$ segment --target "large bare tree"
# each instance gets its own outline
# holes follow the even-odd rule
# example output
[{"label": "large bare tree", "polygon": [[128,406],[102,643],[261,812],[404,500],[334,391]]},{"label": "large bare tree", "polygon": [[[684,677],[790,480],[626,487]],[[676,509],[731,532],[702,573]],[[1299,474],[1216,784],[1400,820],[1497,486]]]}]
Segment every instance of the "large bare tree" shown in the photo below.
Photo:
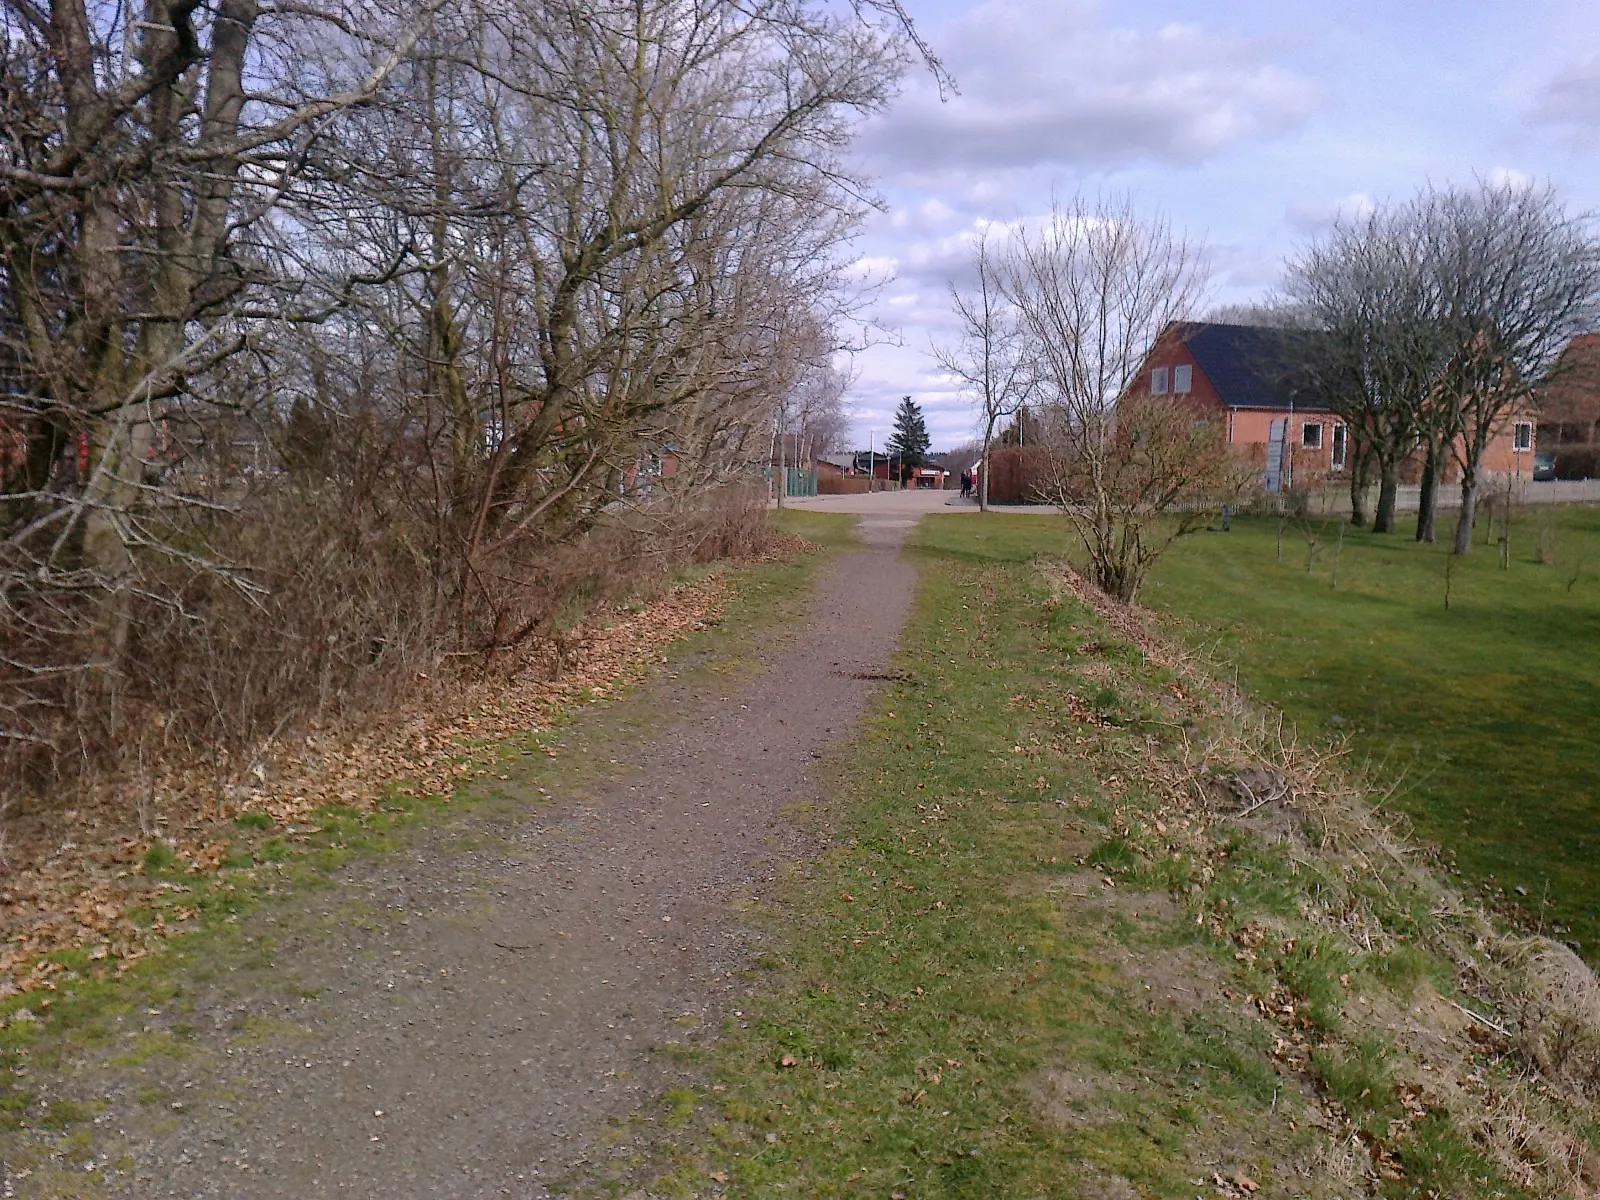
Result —
[{"label": "large bare tree", "polygon": [[1289,264],[1285,288],[1288,296],[1322,337],[1309,341],[1305,381],[1346,420],[1358,455],[1376,466],[1380,484],[1373,529],[1380,533],[1394,530],[1401,470],[1422,438],[1437,448],[1447,433],[1433,408],[1440,374],[1451,350],[1450,338],[1438,319],[1439,290],[1431,234],[1425,215],[1415,205],[1384,208],[1341,222]]},{"label": "large bare tree", "polygon": [[1461,470],[1462,501],[1453,551],[1467,553],[1487,448],[1552,376],[1570,339],[1600,320],[1600,254],[1588,218],[1570,214],[1552,189],[1535,185],[1515,186],[1481,180],[1470,188],[1427,189],[1405,203],[1382,206],[1363,217],[1342,223],[1290,264],[1286,291],[1322,334],[1307,366],[1313,384],[1352,425],[1357,446],[1376,461],[1381,483],[1374,529],[1392,530],[1400,468],[1421,448],[1424,456],[1417,536],[1434,541],[1439,483],[1452,456]]},{"label": "large bare tree", "polygon": [[[106,747],[131,680],[146,710],[197,693],[217,724],[255,734],[296,713],[306,692],[337,696],[340,681],[441,653],[490,652],[539,630],[552,572],[606,515],[643,509],[642,464],[679,464],[674,504],[758,468],[780,404],[818,405],[843,289],[843,246],[869,201],[842,156],[857,121],[886,100],[907,57],[905,15],[894,0],[865,0],[840,12],[801,0],[474,0],[458,5],[191,3],[0,0],[7,40],[0,61],[0,362],[7,374],[0,435],[23,437],[22,463],[0,462],[0,731],[58,763],[65,746]],[[249,628],[282,639],[271,671],[251,667]],[[105,682],[108,704],[67,678]],[[285,607],[301,601],[327,610],[315,620]],[[233,656],[233,678],[199,677]],[[207,648],[185,659],[161,639]]]},{"label": "large bare tree", "polygon": [[1600,246],[1589,217],[1570,213],[1553,188],[1532,184],[1518,186],[1480,180],[1475,186],[1432,192],[1425,198],[1437,239],[1441,323],[1449,330],[1454,348],[1438,388],[1461,475],[1461,502],[1453,548],[1457,555],[1470,551],[1476,508],[1483,482],[1483,462],[1490,444],[1517,416],[1533,417],[1531,406],[1538,389],[1558,379],[1565,364],[1562,353],[1575,335],[1592,330],[1600,319]]}]

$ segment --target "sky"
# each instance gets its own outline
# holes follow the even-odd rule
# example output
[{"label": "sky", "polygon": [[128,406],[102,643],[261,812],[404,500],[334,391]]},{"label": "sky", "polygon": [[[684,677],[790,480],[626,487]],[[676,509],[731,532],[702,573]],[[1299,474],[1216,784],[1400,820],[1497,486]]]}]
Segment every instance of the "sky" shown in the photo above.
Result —
[{"label": "sky", "polygon": [[1265,299],[1287,258],[1342,214],[1410,195],[1426,184],[1470,183],[1475,176],[1549,182],[1575,209],[1600,211],[1600,11],[1591,0],[1453,0],[1298,4],[1267,0],[984,0],[906,0],[917,27],[954,76],[959,92],[942,100],[932,75],[913,69],[893,106],[864,125],[854,152],[884,203],[856,244],[858,278],[874,283],[863,310],[871,329],[847,365],[855,377],[846,400],[855,446],[884,445],[899,398],[909,393],[924,411],[935,451],[971,441],[977,432],[975,404],[938,371],[929,343],[953,338],[948,287],[967,271],[974,234],[990,222],[1014,222],[1045,214],[1054,196],[1130,193],[1140,213],[1162,217],[1210,250],[1209,306]]}]

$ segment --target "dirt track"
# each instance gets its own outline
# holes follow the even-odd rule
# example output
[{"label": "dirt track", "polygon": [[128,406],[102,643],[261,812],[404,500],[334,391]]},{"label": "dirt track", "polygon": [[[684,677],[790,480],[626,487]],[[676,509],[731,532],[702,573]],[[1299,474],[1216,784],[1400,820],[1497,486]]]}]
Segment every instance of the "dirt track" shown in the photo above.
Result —
[{"label": "dirt track", "polygon": [[[126,1148],[136,1166],[122,1181],[128,1196],[418,1197],[543,1196],[577,1169],[606,1121],[629,1113],[659,1090],[672,1069],[653,1049],[715,1028],[751,942],[737,924],[732,902],[760,889],[780,862],[812,849],[784,817],[789,805],[818,799],[817,760],[851,734],[893,649],[915,585],[897,546],[916,516],[895,514],[868,519],[864,547],[825,569],[807,623],[767,657],[766,670],[726,695],[657,685],[679,720],[633,749],[618,748],[624,774],[605,786],[516,816],[483,817],[414,838],[404,852],[373,860],[332,890],[254,919],[254,935],[277,935],[273,964],[230,972],[201,995],[185,1021],[198,1028],[199,1053],[130,1071],[85,1066],[74,1083],[111,1099],[97,1126]],[[141,1079],[171,1088],[155,1101]],[[251,977],[277,979],[265,998]],[[173,1014],[144,1016],[158,1032]]]}]

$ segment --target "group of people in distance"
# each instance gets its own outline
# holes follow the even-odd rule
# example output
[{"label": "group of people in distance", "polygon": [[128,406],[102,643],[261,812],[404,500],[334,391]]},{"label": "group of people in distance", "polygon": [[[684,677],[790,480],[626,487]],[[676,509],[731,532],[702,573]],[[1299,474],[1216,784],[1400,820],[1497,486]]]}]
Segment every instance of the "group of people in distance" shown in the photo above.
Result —
[{"label": "group of people in distance", "polygon": [[973,496],[976,485],[976,478],[975,473],[969,470],[964,470],[960,476],[960,495],[964,498],[969,498]]}]

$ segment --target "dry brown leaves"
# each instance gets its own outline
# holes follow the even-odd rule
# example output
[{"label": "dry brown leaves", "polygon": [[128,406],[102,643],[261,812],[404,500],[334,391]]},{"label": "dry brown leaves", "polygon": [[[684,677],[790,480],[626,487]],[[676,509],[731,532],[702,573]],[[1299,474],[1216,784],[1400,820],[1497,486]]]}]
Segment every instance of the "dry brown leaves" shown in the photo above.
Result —
[{"label": "dry brown leaves", "polygon": [[[67,948],[86,948],[97,970],[123,972],[166,937],[194,928],[195,910],[180,900],[188,886],[150,878],[142,866],[154,843],[165,843],[185,873],[198,878],[220,871],[235,818],[247,813],[262,813],[294,836],[315,832],[315,812],[332,804],[368,812],[393,793],[450,798],[461,781],[489,773],[502,742],[549,728],[559,715],[612,696],[642,679],[669,645],[718,621],[728,590],[727,577],[713,573],[640,608],[613,610],[587,625],[565,650],[558,679],[550,658],[527,661],[509,677],[487,682],[421,679],[411,708],[362,731],[314,732],[264,748],[239,770],[221,771],[213,763],[158,763],[141,777],[103,780],[64,812],[59,806],[12,828],[10,845],[0,841],[0,997],[58,988],[67,969],[45,956]],[[758,561],[787,560],[808,546],[798,539],[779,538]],[[128,913],[162,900],[151,923],[134,923]]]}]

